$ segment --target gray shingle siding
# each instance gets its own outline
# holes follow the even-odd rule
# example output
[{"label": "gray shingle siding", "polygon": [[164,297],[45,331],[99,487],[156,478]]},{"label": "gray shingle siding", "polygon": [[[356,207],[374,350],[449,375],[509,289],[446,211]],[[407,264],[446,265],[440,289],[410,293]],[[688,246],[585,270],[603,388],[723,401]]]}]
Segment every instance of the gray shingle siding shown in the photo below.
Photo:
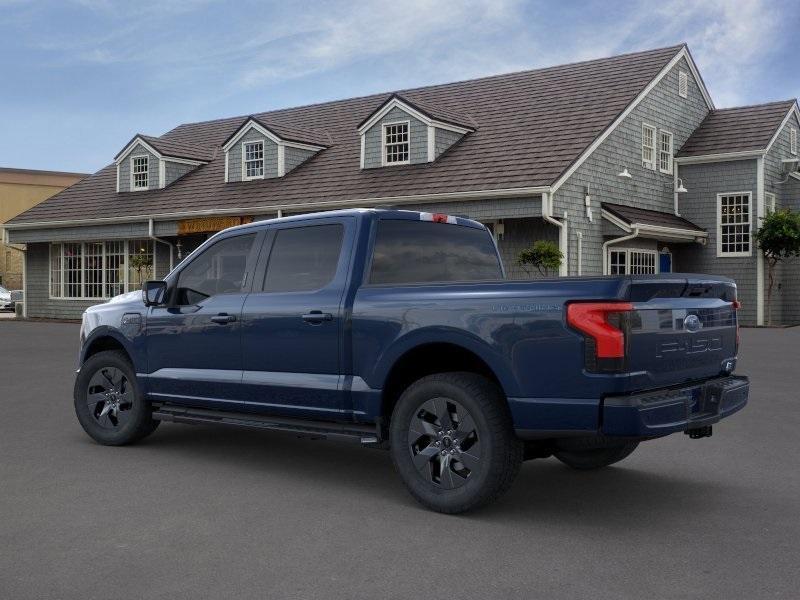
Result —
[{"label": "gray shingle siding", "polygon": [[[794,126],[800,137],[800,123],[793,113],[788,121],[779,132],[771,148],[764,158],[765,180],[765,192],[775,194],[777,208],[790,208],[795,211],[800,210],[800,181],[787,177],[782,161],[783,159],[799,157],[790,153],[790,128]],[[790,259],[780,262],[776,269],[771,303],[773,323],[793,324],[800,322],[800,259]],[[766,264],[765,265],[765,287],[764,296],[766,304],[767,288],[769,283]]]},{"label": "gray shingle siding", "polygon": [[[520,251],[531,246],[536,240],[548,240],[558,243],[558,233],[557,229],[540,218],[524,218],[520,219],[509,219],[504,221],[504,234],[498,245],[508,279],[537,279],[543,277],[536,268],[528,266],[528,272],[518,264],[517,258]],[[557,272],[546,274],[550,277],[558,276]]]},{"label": "gray shingle siding", "polygon": [[364,145],[364,168],[374,168],[382,166],[382,133],[384,124],[401,121],[409,121],[410,159],[410,164],[415,164],[427,162],[427,125],[398,108],[392,108],[383,118],[364,133],[365,138]]},{"label": "gray shingle siding", "polygon": [[753,219],[755,215],[756,205],[757,169],[755,160],[738,161],[691,165],[685,165],[680,168],[680,175],[688,191],[680,196],[679,210],[682,216],[707,230],[709,234],[707,245],[703,247],[697,244],[674,244],[670,246],[673,251],[674,267],[676,271],[712,274],[727,276],[737,281],[739,299],[744,303],[739,317],[742,324],[753,326],[756,322],[756,251],[753,243],[751,257],[717,257],[717,193],[751,191],[752,197]]},{"label": "gray shingle siding", "polygon": [[159,160],[155,155],[144,148],[139,142],[122,161],[118,166],[119,186],[119,192],[131,192],[131,162],[133,157],[145,155],[149,157],[148,164],[148,185],[151,190],[159,188]]},{"label": "gray shingle siding", "polygon": [[191,165],[165,160],[165,186],[169,185],[181,177],[193,170],[195,167]]},{"label": "gray shingle siding", "polygon": [[510,219],[526,217],[541,217],[541,200],[539,196],[526,198],[490,199],[403,205],[397,207],[403,209],[462,216],[478,221],[485,222],[500,219]]},{"label": "gray shingle siding", "polygon": [[[602,270],[603,225],[600,213],[600,203],[604,201],[664,212],[673,212],[673,175],[642,167],[642,122],[673,134],[673,149],[675,153],[708,113],[708,108],[685,60],[680,60],[576,171],[554,195],[554,216],[560,218],[565,210],[569,211],[569,275],[577,275],[577,232],[583,233],[582,274],[600,274]],[[686,71],[689,81],[688,99],[678,96],[678,70]],[[593,223],[588,220],[584,206],[587,185],[592,199]],[[624,179],[617,176],[625,166],[631,174],[632,179]]]},{"label": "gray shingle siding", "polygon": [[297,148],[286,145],[284,153],[285,169],[285,175],[307,160],[311,158],[315,153],[314,151]]},{"label": "gray shingle siding", "polygon": [[278,158],[277,143],[267,138],[255,129],[251,128],[245,135],[232,146],[228,152],[228,182],[237,182],[242,181],[242,156],[243,144],[247,142],[263,141],[264,145],[264,178],[271,178],[278,177]]},{"label": "gray shingle siding", "polygon": [[27,246],[26,255],[26,294],[25,299],[27,316],[33,318],[80,319],[83,312],[87,307],[101,303],[96,300],[73,300],[49,299],[49,251],[50,245],[46,243],[34,243]]},{"label": "gray shingle siding", "polygon": [[434,153],[434,157],[437,158],[454,144],[462,138],[462,134],[439,128],[435,128]]},{"label": "gray shingle siding", "polygon": [[47,229],[8,230],[11,243],[28,243],[58,241],[79,241],[140,238],[148,236],[148,223],[144,222],[128,223],[89,226],[83,227],[66,227]]}]

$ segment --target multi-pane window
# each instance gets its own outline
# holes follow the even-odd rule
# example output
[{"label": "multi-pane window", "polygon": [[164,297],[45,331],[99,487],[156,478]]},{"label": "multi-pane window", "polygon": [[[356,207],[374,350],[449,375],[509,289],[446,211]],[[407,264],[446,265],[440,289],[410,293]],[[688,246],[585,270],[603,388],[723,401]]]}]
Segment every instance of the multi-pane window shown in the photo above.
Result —
[{"label": "multi-pane window", "polygon": [[663,173],[672,174],[673,170],[673,136],[671,133],[664,131],[660,131],[659,138],[659,170]]},{"label": "multi-pane window", "polygon": [[653,274],[657,274],[657,252],[651,250],[629,249],[617,249],[609,251],[609,274],[614,275],[622,275]]},{"label": "multi-pane window", "polygon": [[244,164],[244,179],[261,178],[264,176],[264,144],[262,140],[255,142],[247,142],[243,144]]},{"label": "multi-pane window", "polygon": [[655,143],[656,133],[656,128],[646,124],[642,124],[642,166],[649,169],[655,169],[655,163],[656,147]]},{"label": "multi-pane window", "polygon": [[131,166],[132,188],[142,190],[148,188],[149,180],[149,156],[137,156],[131,158]]},{"label": "multi-pane window", "polygon": [[683,71],[679,71],[678,84],[678,92],[680,97],[684,98],[688,98],[688,74]]},{"label": "multi-pane window", "polygon": [[404,164],[409,162],[410,149],[409,146],[409,122],[386,124],[383,129],[384,135],[384,164]]},{"label": "multi-pane window", "polygon": [[142,282],[153,277],[153,244],[150,239],[123,241],[60,243],[52,244],[50,248],[50,296],[57,298],[96,299],[110,298],[125,292],[139,289]]},{"label": "multi-pane window", "polygon": [[796,155],[797,153],[797,129],[793,127],[789,128],[790,138],[790,153]]},{"label": "multi-pane window", "polygon": [[776,194],[768,192],[765,195],[765,200],[766,208],[768,212],[773,213],[776,211]]},{"label": "multi-pane window", "polygon": [[733,256],[749,255],[751,251],[751,195],[748,191],[744,193],[725,194],[718,195],[718,255]]}]

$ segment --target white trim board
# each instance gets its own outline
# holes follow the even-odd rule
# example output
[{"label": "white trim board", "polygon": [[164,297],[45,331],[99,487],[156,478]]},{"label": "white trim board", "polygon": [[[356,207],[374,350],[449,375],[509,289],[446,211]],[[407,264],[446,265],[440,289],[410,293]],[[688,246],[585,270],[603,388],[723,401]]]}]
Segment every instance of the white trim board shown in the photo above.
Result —
[{"label": "white trim board", "polygon": [[764,152],[769,152],[769,151],[779,136],[781,132],[793,114],[794,114],[800,122],[800,111],[796,102],[795,102],[789,110],[771,139]]},{"label": "white trim board", "polygon": [[314,151],[320,151],[325,149],[325,146],[320,146],[311,144],[289,141],[281,138],[265,127],[253,119],[249,119],[239,130],[221,149],[227,153],[236,143],[239,140],[251,130],[254,129],[278,145],[283,145],[305,150]]},{"label": "white trim board", "polygon": [[639,94],[605,131],[598,136],[583,152],[578,158],[556,181],[551,187],[554,194],[591,155],[616,129],[647,96],[664,77],[683,59],[687,61],[697,84],[709,109],[713,109],[714,105],[690,55],[686,46],[683,46],[673,58]]},{"label": "white trim board", "polygon": [[320,208],[324,209],[373,206],[388,204],[406,204],[449,201],[460,201],[488,199],[539,196],[550,191],[548,186],[527,187],[438,193],[407,196],[399,196],[364,198],[306,203],[281,204],[220,209],[207,209],[196,211],[187,211],[138,215],[57,221],[48,221],[24,223],[4,223],[3,227],[10,230],[21,230],[69,227],[100,224],[113,224],[129,222],[146,222],[150,219],[161,221],[205,216],[273,214],[277,211],[288,211]]},{"label": "white trim board", "polygon": [[673,159],[676,164],[680,165],[699,164],[754,159],[762,158],[766,152],[763,150],[749,150],[743,151],[703,155],[676,157]]},{"label": "white trim board", "polygon": [[376,124],[387,114],[393,109],[397,108],[428,126],[432,126],[436,127],[464,135],[464,134],[475,131],[475,128],[459,126],[433,119],[407,104],[400,99],[396,97],[390,100],[379,110],[358,128],[359,134],[363,136],[365,132]]}]

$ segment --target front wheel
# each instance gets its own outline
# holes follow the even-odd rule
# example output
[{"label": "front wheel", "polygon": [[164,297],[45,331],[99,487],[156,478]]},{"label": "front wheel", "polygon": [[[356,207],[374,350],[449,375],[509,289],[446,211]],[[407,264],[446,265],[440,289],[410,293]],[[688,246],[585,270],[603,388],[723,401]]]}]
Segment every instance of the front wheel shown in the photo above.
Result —
[{"label": "front wheel", "polygon": [[104,351],[91,356],[82,366],[77,378],[74,393],[74,403],[77,418],[87,434],[99,443],[106,445],[123,445],[132,443],[141,439],[152,433],[157,428],[159,421],[153,420],[150,407],[139,392],[134,370],[126,356],[118,351]]},{"label": "front wheel", "polygon": [[413,384],[402,394],[394,409],[390,426],[391,455],[396,469],[410,493],[423,505],[438,512],[456,514],[478,507],[496,499],[510,487],[519,470],[523,453],[522,443],[515,437],[508,408],[499,389],[484,377],[470,373],[443,373],[424,377]]}]

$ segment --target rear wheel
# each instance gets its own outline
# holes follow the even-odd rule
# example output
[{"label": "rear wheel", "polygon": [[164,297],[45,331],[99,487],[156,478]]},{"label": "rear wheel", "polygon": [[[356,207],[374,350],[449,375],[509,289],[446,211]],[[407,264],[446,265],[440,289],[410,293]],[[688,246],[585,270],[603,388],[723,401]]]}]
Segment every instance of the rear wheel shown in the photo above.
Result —
[{"label": "rear wheel", "polygon": [[402,394],[395,407],[390,426],[391,453],[394,465],[411,494],[424,506],[442,513],[461,513],[493,501],[510,487],[519,470],[522,459],[522,444],[514,435],[508,410],[501,393],[496,386],[481,376],[470,373],[444,373],[424,377],[413,384]]},{"label": "rear wheel", "polygon": [[103,351],[92,356],[83,364],[76,380],[74,395],[74,404],[77,417],[81,425],[88,435],[98,442],[105,445],[125,445],[139,440],[154,432],[160,422],[152,419],[150,406],[141,396],[132,365],[123,353],[116,351]]},{"label": "rear wheel", "polygon": [[618,462],[629,456],[638,446],[638,442],[630,442],[611,446],[580,449],[578,448],[573,448],[569,450],[558,450],[554,452],[554,456],[563,463],[575,469],[582,470],[592,470],[608,466]]}]

